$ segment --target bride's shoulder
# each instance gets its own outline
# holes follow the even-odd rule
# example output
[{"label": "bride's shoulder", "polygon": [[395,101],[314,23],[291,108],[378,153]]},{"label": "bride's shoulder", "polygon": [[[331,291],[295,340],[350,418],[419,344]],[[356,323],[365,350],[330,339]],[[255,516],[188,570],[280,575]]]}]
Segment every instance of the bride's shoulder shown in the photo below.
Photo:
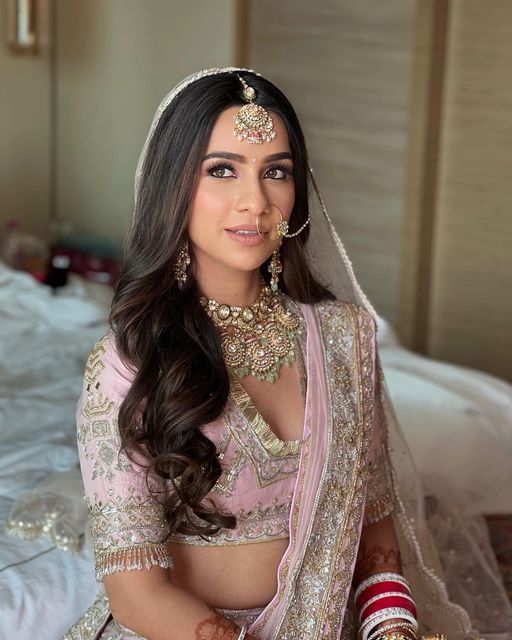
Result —
[{"label": "bride's shoulder", "polygon": [[375,319],[373,314],[363,306],[349,301],[336,299],[332,300],[323,300],[310,305],[308,305],[316,310],[320,314],[339,316],[348,316],[357,317],[361,322],[368,323],[375,325]]},{"label": "bride's shoulder", "polygon": [[123,390],[132,383],[135,373],[134,367],[126,362],[120,355],[117,346],[115,336],[111,330],[96,342],[91,351],[86,362],[85,373],[85,379],[97,386],[116,388],[119,391]]}]

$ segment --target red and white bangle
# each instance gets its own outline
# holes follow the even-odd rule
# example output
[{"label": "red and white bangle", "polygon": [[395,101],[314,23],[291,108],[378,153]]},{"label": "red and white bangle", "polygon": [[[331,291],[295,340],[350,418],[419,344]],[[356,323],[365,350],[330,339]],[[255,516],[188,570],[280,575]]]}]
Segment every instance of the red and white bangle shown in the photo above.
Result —
[{"label": "red and white bangle", "polygon": [[386,609],[383,609],[369,616],[362,624],[360,628],[360,634],[361,640],[368,640],[368,638],[377,625],[392,620],[398,619],[409,622],[417,633],[418,629],[418,624],[415,616],[412,615],[407,609],[397,608],[390,608]]},{"label": "red and white bangle", "polygon": [[411,633],[415,638],[417,634],[415,627],[411,623],[404,621],[398,622],[396,621],[389,624],[381,626],[371,632],[372,633],[368,636],[368,640],[376,640],[382,636],[389,633],[400,633],[403,631],[401,630]]},{"label": "red and white bangle", "polygon": [[408,586],[398,581],[387,580],[379,583],[368,586],[360,593],[356,600],[356,605],[358,610],[362,610],[367,601],[379,595],[387,593],[401,593],[405,595],[411,596],[411,592]]},{"label": "red and white bangle", "polygon": [[385,592],[375,596],[366,601],[359,613],[359,621],[361,625],[367,617],[373,613],[386,608],[395,607],[399,607],[407,609],[416,617],[417,615],[415,604],[411,596],[407,594],[399,592]]},{"label": "red and white bangle", "polygon": [[383,572],[381,573],[373,574],[361,582],[357,588],[355,594],[356,601],[358,599],[361,593],[371,586],[385,582],[391,582],[395,583],[397,582],[404,586],[411,595],[411,589],[406,579],[401,574],[394,572]]},{"label": "red and white bangle", "polygon": [[369,636],[373,637],[377,627],[384,623],[393,621],[397,624],[409,624],[416,633],[418,627],[416,618],[417,614],[410,587],[406,579],[400,574],[392,572],[382,572],[371,576],[364,580],[358,587],[355,594],[356,605],[358,612],[360,628],[360,640],[368,640]]}]

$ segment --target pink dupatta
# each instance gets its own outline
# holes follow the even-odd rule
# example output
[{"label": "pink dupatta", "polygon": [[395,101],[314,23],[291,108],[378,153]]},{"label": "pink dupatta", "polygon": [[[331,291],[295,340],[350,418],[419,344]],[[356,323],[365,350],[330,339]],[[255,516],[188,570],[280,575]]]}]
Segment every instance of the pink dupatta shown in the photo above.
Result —
[{"label": "pink dupatta", "polygon": [[302,453],[290,516],[290,542],[278,569],[278,588],[275,596],[248,630],[262,640],[336,639],[340,637],[362,528],[366,487],[366,467],[372,429],[376,381],[375,328],[372,316],[360,307],[340,302],[325,302],[314,306],[299,305],[307,325],[307,363],[308,383]]}]

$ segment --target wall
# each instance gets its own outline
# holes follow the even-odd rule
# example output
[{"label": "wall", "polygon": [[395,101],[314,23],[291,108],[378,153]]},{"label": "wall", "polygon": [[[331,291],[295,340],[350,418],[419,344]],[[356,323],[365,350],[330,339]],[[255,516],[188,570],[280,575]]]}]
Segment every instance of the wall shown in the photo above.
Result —
[{"label": "wall", "polygon": [[[30,54],[15,55],[6,47],[5,40],[6,6],[3,2],[1,8],[0,76],[1,82],[0,118],[0,239],[7,220],[17,219],[25,230],[43,235],[47,234],[50,206],[50,153],[51,127],[50,82],[50,50],[45,46],[36,57]],[[43,10],[42,15],[47,16],[47,12]],[[47,23],[42,26],[47,30]]]},{"label": "wall", "polygon": [[199,11],[197,3],[177,0],[152,0],[148,3],[137,0],[57,0],[57,188],[57,216],[73,223],[76,231],[101,235],[120,241],[131,215],[133,199],[133,179],[138,158],[155,110],[160,100],[181,78],[201,68],[233,64],[236,44],[235,31],[236,17],[235,0],[218,0],[214,3],[202,3]]},{"label": "wall", "polygon": [[260,0],[252,3],[249,58],[252,65],[282,87],[297,108],[308,139],[312,163],[329,208],[354,263],[359,279],[379,313],[392,322],[406,345],[426,355],[477,368],[512,380],[512,119],[512,82],[512,4],[507,0],[394,0],[380,4],[369,0],[326,1],[319,3],[285,0],[278,4]]},{"label": "wall", "polygon": [[377,310],[396,325],[399,317],[402,218],[405,175],[412,30],[415,5],[407,0],[393,0],[383,3],[366,0],[325,1],[316,3],[305,0],[283,0],[277,4],[269,0],[259,0],[252,3],[250,63],[284,90],[296,108],[305,131],[311,162],[331,215],[354,262],[356,273]]},{"label": "wall", "polygon": [[434,356],[483,369],[512,380],[512,46],[512,4],[507,0],[456,0],[451,3],[439,159],[438,194],[436,208],[428,352]]}]

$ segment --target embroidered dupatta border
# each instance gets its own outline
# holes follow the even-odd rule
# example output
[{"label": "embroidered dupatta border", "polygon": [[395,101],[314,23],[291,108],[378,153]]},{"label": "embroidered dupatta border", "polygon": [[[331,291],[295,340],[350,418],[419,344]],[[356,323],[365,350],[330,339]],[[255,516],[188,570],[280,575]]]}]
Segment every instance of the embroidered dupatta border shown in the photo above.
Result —
[{"label": "embroidered dupatta border", "polygon": [[325,463],[309,523],[305,545],[292,566],[292,558],[296,553],[296,534],[309,457],[311,453],[309,445],[305,452],[297,489],[297,502],[292,512],[290,547],[279,573],[280,589],[276,597],[250,631],[258,635],[284,597],[287,601],[280,619],[272,631],[272,638],[282,640],[320,639],[331,640],[339,637],[353,572],[363,514],[367,456],[373,417],[374,373],[374,324],[370,315],[363,310],[350,304],[329,302],[317,305],[315,317],[325,352],[323,373],[328,381],[326,387],[330,400],[330,419],[326,425],[328,446]]}]

